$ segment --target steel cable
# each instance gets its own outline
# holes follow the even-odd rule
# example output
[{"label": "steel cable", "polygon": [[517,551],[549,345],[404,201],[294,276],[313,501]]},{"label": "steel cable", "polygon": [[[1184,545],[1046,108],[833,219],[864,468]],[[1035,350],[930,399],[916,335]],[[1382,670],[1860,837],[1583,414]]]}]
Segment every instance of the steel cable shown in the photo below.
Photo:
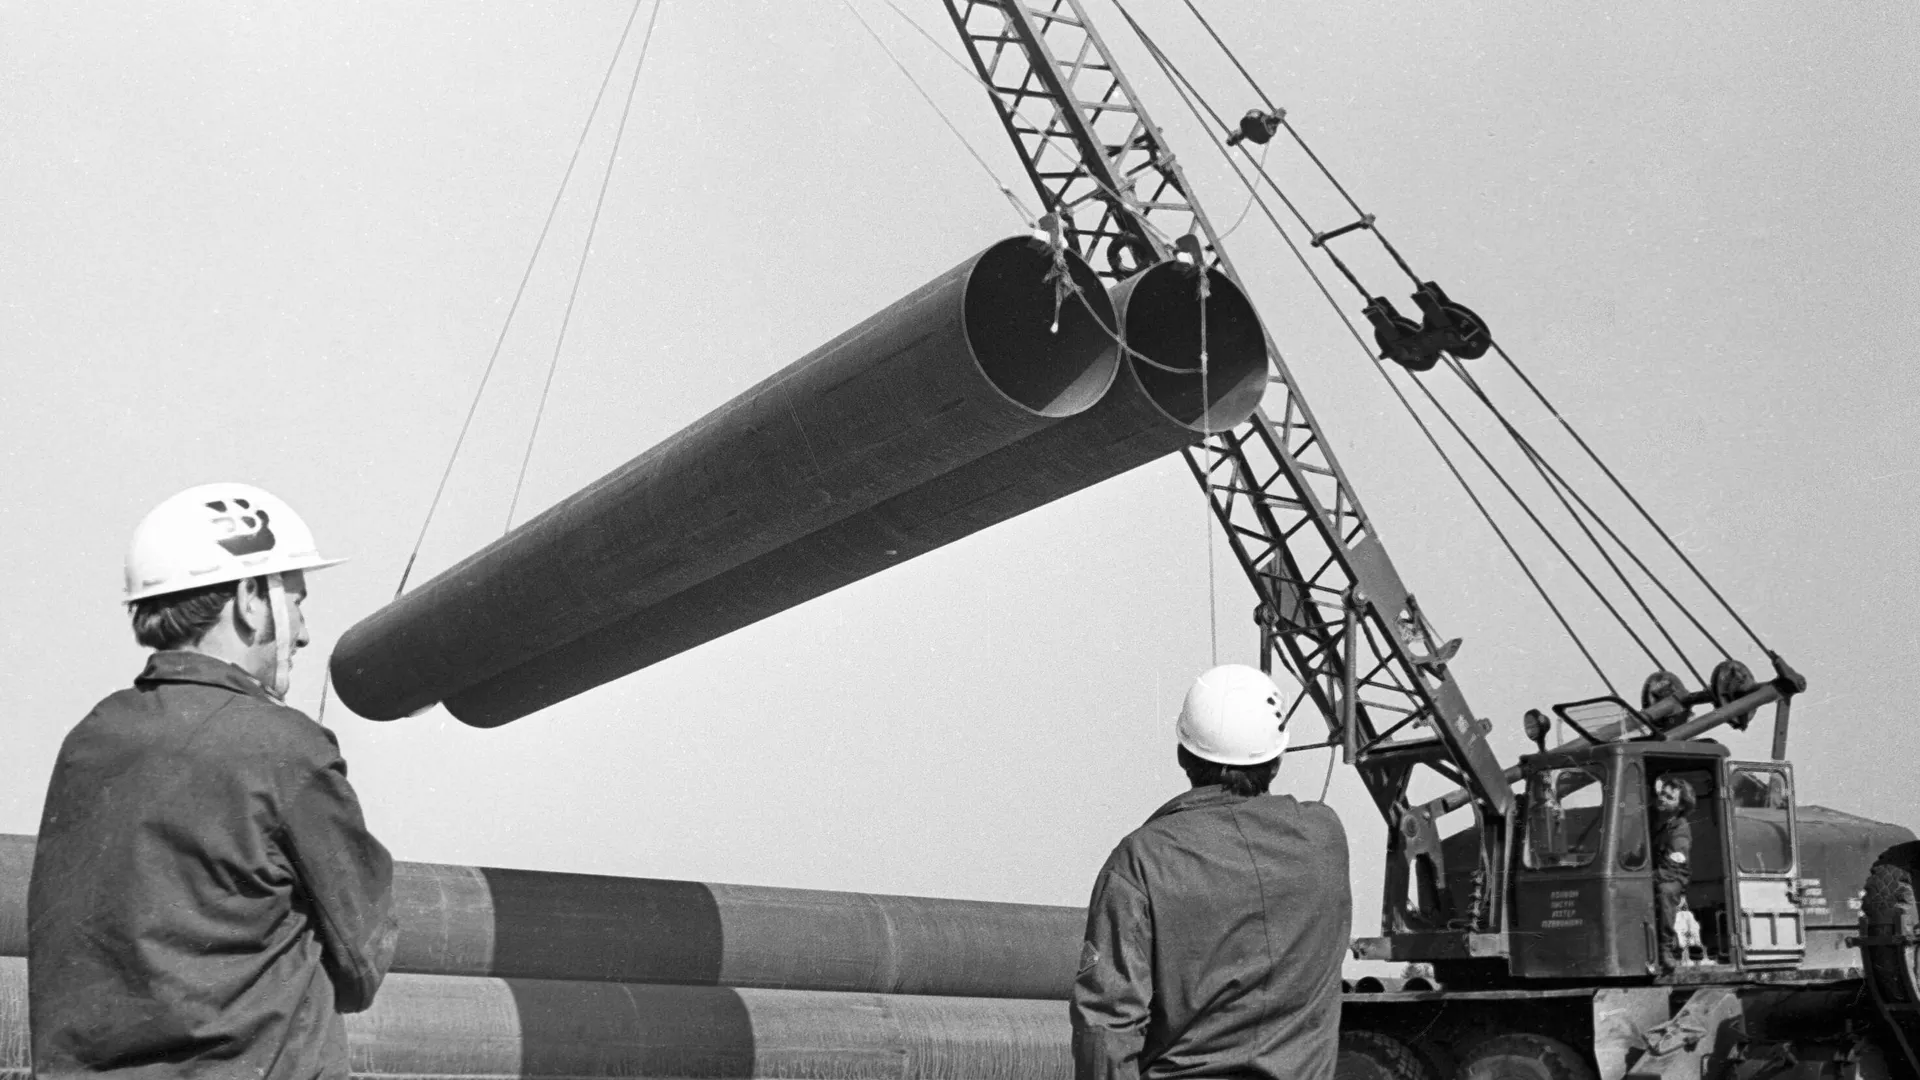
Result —
[{"label": "steel cable", "polygon": [[405,564],[394,593],[395,600],[402,594],[469,430],[543,247],[606,92],[643,0],[635,0],[562,177],[514,295],[448,459],[430,502],[421,529]]},{"label": "steel cable", "polygon": [[558,364],[615,166],[660,10],[665,0],[655,0],[630,83],[619,124],[616,130],[572,283],[551,359],[507,513],[503,534],[510,530]]},{"label": "steel cable", "polygon": [[1577,561],[1481,449],[1424,381],[1414,379],[1415,384],[1512,499],[1521,509],[1607,611],[1655,666],[1660,667],[1660,660],[1593,580],[1582,565]]},{"label": "steel cable", "polygon": [[1495,342],[1493,349],[1618,490],[1737,624],[1762,651],[1771,655],[1771,651],[1642,504],[1499,344]]},{"label": "steel cable", "polygon": [[[1569,495],[1667,599],[1724,658],[1731,658],[1731,654],[1664,582],[1617,533],[1601,514],[1596,511],[1579,492],[1534,446],[1498,408],[1484,389],[1456,358],[1449,357],[1449,366],[1474,395],[1482,401],[1501,423],[1509,435],[1545,475],[1550,475],[1549,484],[1556,484]],[[1673,639],[1649,609],[1646,613],[1672,645]],[[1699,672],[1689,663],[1689,668],[1698,680]]]},{"label": "steel cable", "polygon": [[[1438,456],[1524,575],[1604,686],[1617,697],[1618,692],[1595,657],[1526,560],[1435,435],[1347,315],[1334,298],[1311,263],[1259,193],[1256,184],[1243,173],[1229,151],[1207,127],[1201,112],[1204,102],[1196,104],[1176,77],[1169,62],[1160,65],[1191,114],[1202,124],[1214,146],[1249,193],[1284,243]],[[1138,23],[1128,19],[1157,60],[1164,55],[1146,38]],[[1276,183],[1262,171],[1262,175],[1281,198],[1286,199]]]},{"label": "steel cable", "polygon": [[[1000,192],[1005,196],[1025,225],[1032,228],[1038,219],[978,151],[922,86],[907,67],[852,4],[850,0],[842,0],[843,4],[951,132],[993,181]],[[895,7],[894,10],[918,30],[920,28]],[[967,75],[977,78],[976,74],[968,70]]]},{"label": "steel cable", "polygon": [[[1615,560],[1568,498],[1571,493],[1588,515],[1600,519],[1557,470],[1551,468],[1537,450],[1500,411],[1483,391],[1457,358],[1449,355],[1445,358],[1449,368],[1487,408],[1518,447],[1552,494],[1676,655],[1700,685],[1705,685],[1705,680],[1686,653],[1678,644]],[[1656,668],[1665,666],[1656,661]]]},{"label": "steel cable", "polygon": [[[1656,533],[1735,622],[1763,652],[1771,652],[1765,644],[1704,574],[1602,459],[1545,396],[1503,348],[1496,344],[1494,349],[1548,411]],[[1192,0],[1183,0],[1186,6],[1266,106],[1269,113],[1274,115],[1321,174],[1347,203],[1357,216],[1363,219],[1368,217],[1353,197],[1307,143],[1302,135],[1287,119],[1283,110],[1279,109],[1258,81]],[[1683,615],[1725,656],[1730,655],[1726,649],[1672,593],[1646,568],[1637,555],[1608,527],[1603,519],[1589,508],[1588,511],[1654,582]],[[1369,226],[1383,247],[1405,273],[1418,284],[1420,279],[1378,228]],[[1115,6],[1140,35],[1151,51],[1160,52],[1121,4],[1121,0],[1112,0]],[[1209,105],[1206,109],[1220,126],[1230,128]],[[1329,251],[1328,255],[1345,272],[1345,268]],[[1191,88],[1191,83],[1181,74],[1179,78]],[[1497,408],[1487,399],[1488,407],[1498,412]],[[1506,419],[1502,415],[1501,422],[1506,425]],[[1268,176],[1269,185],[1273,184],[1272,178]],[[1165,66],[1173,68],[1169,60]],[[1263,166],[1259,171],[1266,176]]]}]

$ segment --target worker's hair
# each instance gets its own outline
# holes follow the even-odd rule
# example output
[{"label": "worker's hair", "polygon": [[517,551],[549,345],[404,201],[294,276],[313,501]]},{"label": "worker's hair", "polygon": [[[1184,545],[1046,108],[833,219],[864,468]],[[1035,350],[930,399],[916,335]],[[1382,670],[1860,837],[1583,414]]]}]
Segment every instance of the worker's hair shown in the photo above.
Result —
[{"label": "worker's hair", "polygon": [[[144,647],[159,650],[179,649],[197,644],[218,622],[229,601],[235,599],[241,582],[226,582],[134,601],[129,605],[132,626],[137,642]],[[256,587],[265,592],[265,578],[255,578]]]},{"label": "worker's hair", "polygon": [[1254,765],[1238,766],[1215,763],[1200,758],[1181,746],[1178,750],[1178,761],[1194,787],[1218,785],[1226,789],[1228,793],[1240,796],[1252,796],[1266,793],[1277,774],[1280,758]]},{"label": "worker's hair", "polygon": [[1697,803],[1697,798],[1692,785],[1676,776],[1663,776],[1657,780],[1655,785],[1656,795],[1661,788],[1673,788],[1678,790],[1680,796],[1678,808],[1679,812],[1684,814],[1692,811]]}]

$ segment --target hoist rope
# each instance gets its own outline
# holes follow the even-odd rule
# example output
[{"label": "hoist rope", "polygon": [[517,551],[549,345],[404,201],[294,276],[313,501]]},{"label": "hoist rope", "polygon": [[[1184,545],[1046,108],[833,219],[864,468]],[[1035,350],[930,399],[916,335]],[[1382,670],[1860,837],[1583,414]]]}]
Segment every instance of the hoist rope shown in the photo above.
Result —
[{"label": "hoist rope", "polygon": [[[1623,541],[1602,516],[1597,513],[1560,474],[1547,463],[1543,455],[1525,439],[1472,378],[1463,365],[1450,357],[1450,367],[1456,374],[1495,416],[1548,484],[1549,489],[1588,539],[1642,611],[1693,675],[1698,682],[1704,684],[1704,679],[1685,652],[1678,644],[1662,622],[1604,547],[1594,536],[1579,513],[1573,510],[1562,493],[1563,489],[1580,503],[1581,507],[1634,562],[1689,621],[1725,656],[1727,652],[1719,642],[1700,622],[1687,607],[1678,600],[1663,582],[1649,569],[1632,548]],[[1327,182],[1336,190],[1358,217],[1369,222],[1370,229],[1393,260],[1417,285],[1421,280],[1371,219],[1307,143],[1304,138],[1286,118],[1284,111],[1278,109],[1272,99],[1225,42],[1191,0],[1185,0],[1186,5],[1266,105],[1269,111],[1288,132],[1300,148],[1313,163]],[[1228,126],[1218,112],[1208,105],[1197,89],[1168,58],[1166,65],[1172,77],[1178,78],[1197,97],[1218,125],[1224,128]],[[1632,502],[1632,497],[1597,457],[1583,442],[1583,446],[1593,458]],[[1357,288],[1360,284],[1341,261],[1330,250],[1326,253]],[[1264,149],[1256,168],[1269,184],[1277,190],[1277,186],[1264,167]],[[1165,55],[1141,31],[1143,40],[1156,54]],[[1739,622],[1739,615],[1722,601],[1722,605]],[[1649,518],[1649,523],[1660,533],[1660,527]],[[1515,372],[1525,378],[1508,357],[1509,366],[1515,366]],[[1550,412],[1554,411],[1542,396],[1542,403],[1548,407]],[[1702,582],[1712,591],[1712,586],[1702,578]],[[1549,479],[1546,474],[1550,469],[1554,475]],[[1690,565],[1697,577],[1699,572]],[[1301,217],[1296,209],[1296,217]],[[1667,539],[1663,531],[1662,539]]]},{"label": "hoist rope", "polygon": [[[1189,111],[1193,113],[1204,129],[1208,121],[1197,113],[1195,102],[1217,126],[1230,132],[1234,129],[1211,105],[1173,60],[1163,50],[1120,0],[1110,0],[1135,33],[1160,68],[1184,99],[1190,92],[1194,100],[1186,102]],[[1318,231],[1286,193],[1264,170],[1264,153],[1258,164],[1258,172],[1266,179],[1271,190],[1305,230],[1311,235],[1318,235]],[[1335,262],[1364,295],[1365,291],[1336,257]],[[1242,145],[1242,152],[1252,161],[1254,156]],[[1223,153],[1231,156],[1230,152],[1221,147]]]},{"label": "hoist rope", "polygon": [[643,0],[635,0],[632,7],[548,211],[487,361],[445,467],[431,499],[419,533],[404,566],[394,593],[395,600],[403,593],[453,469],[529,282],[600,107]]},{"label": "hoist rope", "polygon": [[[883,0],[896,14],[967,77],[981,87],[995,104],[996,112],[1001,107],[998,99],[1002,90],[981,75],[981,73],[953,54],[892,0]],[[1135,208],[1137,202],[1116,191],[1079,163],[1077,170],[1083,179],[1092,184],[1117,205]],[[1143,216],[1136,214],[1134,219],[1163,247],[1171,247],[1171,238]],[[1055,208],[1055,212],[1065,215],[1086,201],[1082,199],[1072,206],[1064,205]],[[1037,218],[1029,216],[1028,222],[1037,222]],[[1161,367],[1149,360],[1151,366]],[[1053,122],[1058,122],[1057,111]],[[1175,372],[1182,369],[1166,368]],[[1021,91],[1020,96],[1030,96]]]},{"label": "hoist rope", "polygon": [[1629,637],[1655,667],[1660,669],[1661,661],[1609,599],[1590,575],[1514,487],[1501,470],[1496,466],[1423,380],[1415,378],[1414,383],[1428,400],[1539,531]]},{"label": "hoist rope", "polygon": [[1618,692],[1590,649],[1554,600],[1542,581],[1495,518],[1479,494],[1468,481],[1449,453],[1442,448],[1435,434],[1379,360],[1375,357],[1349,321],[1348,328],[1373,362],[1375,369],[1386,383],[1484,520],[1496,536],[1601,682],[1616,697]]},{"label": "hoist rope", "polygon": [[1499,344],[1495,342],[1493,349],[1618,490],[1737,624],[1762,652],[1772,652],[1642,504]]},{"label": "hoist rope", "polygon": [[[1724,658],[1731,655],[1719,641],[1674,594],[1666,584],[1617,533],[1607,521],[1519,430],[1492,401],[1488,393],[1457,358],[1449,356],[1447,360],[1449,367],[1468,389],[1487,407],[1548,483],[1570,496],[1663,595]],[[1702,685],[1706,682],[1636,591],[1635,599],[1641,603],[1642,608]],[[1581,517],[1567,506],[1569,514],[1579,523]],[[1589,539],[1599,548],[1599,541],[1588,532]],[[1632,592],[1632,588],[1622,573],[1622,580]]]},{"label": "hoist rope", "polygon": [[[1266,218],[1412,420],[1524,575],[1604,686],[1617,697],[1618,692],[1591,651],[1485,503],[1396,382],[1344,310],[1333,297],[1318,272],[1263,198],[1254,182],[1244,174],[1230,152],[1206,124],[1199,106],[1191,99],[1177,80],[1174,89],[1207,133],[1214,146],[1244,187],[1248,190]],[[1267,183],[1278,191],[1270,176]],[[1173,76],[1163,64],[1163,73]],[[1149,52],[1158,52],[1149,44]]]},{"label": "hoist rope", "polygon": [[[1222,243],[1234,233],[1247,218],[1254,206],[1254,200],[1251,194],[1242,210],[1232,225],[1218,235],[1218,240]],[[1257,165],[1264,171],[1267,150],[1270,149],[1270,145],[1263,146]]]},{"label": "hoist rope", "polygon": [[[1214,433],[1212,427],[1207,317],[1209,294],[1209,270],[1196,242],[1193,248],[1199,321],[1199,361],[1201,386],[1200,415],[1203,442],[1210,441]],[[1210,668],[1219,666],[1218,619],[1218,594],[1212,531],[1215,523],[1216,511],[1210,484],[1203,521],[1203,541],[1206,553],[1208,578],[1207,585],[1210,650]]]},{"label": "hoist rope", "polygon": [[[1284,109],[1279,108],[1235,52],[1215,29],[1192,0],[1183,0],[1185,5],[1265,105],[1268,113],[1285,129],[1332,187],[1340,194],[1358,218],[1368,222],[1368,226],[1389,256],[1418,285],[1420,279],[1369,217],[1288,120]],[[1328,255],[1358,288],[1358,282],[1332,252],[1328,251]],[[1226,126],[1216,114],[1215,120]]]},{"label": "hoist rope", "polygon": [[1233,51],[1216,31],[1192,0],[1184,0],[1185,5],[1234,65],[1266,106],[1269,112],[1276,114],[1280,111],[1274,101],[1263,89]]},{"label": "hoist rope", "polygon": [[[997,87],[978,71],[956,56],[892,0],[883,0],[897,15],[967,77],[981,87],[995,103],[996,111],[1001,107],[998,100],[1002,88]],[[1076,163],[1076,170],[1082,179],[1093,185],[1115,205],[1134,209],[1133,221],[1150,234],[1153,240],[1163,248],[1172,248],[1172,239],[1139,211],[1137,200],[1122,194],[1103,182],[1081,163]],[[1063,215],[1086,202],[1084,198],[1071,206],[1062,205],[1055,210]],[[1144,357],[1139,357],[1151,366],[1170,371],[1187,370],[1167,367]],[[1022,91],[1008,91],[1017,93],[1022,97],[1031,96]],[[1060,122],[1057,110],[1052,123]],[[1038,220],[1029,216],[1029,222]],[[1049,132],[1041,134],[1051,137]],[[1242,219],[1247,213],[1243,210]]]},{"label": "hoist rope", "polygon": [[[1505,350],[1496,343],[1494,349],[1548,411],[1560,424],[1621,494],[1628,501],[1660,538],[1735,622],[1762,651],[1768,651],[1765,644],[1690,558],[1685,553],[1597,453],[1552,404]],[[1191,0],[1185,0],[1187,6],[1268,108],[1326,180],[1339,194],[1357,216],[1366,221],[1384,249],[1403,272],[1418,284],[1420,279],[1331,171],[1312,149],[1301,134],[1287,119],[1283,110],[1278,109],[1274,102]],[[1190,111],[1195,109],[1194,101],[1186,101],[1189,92],[1219,128],[1231,131],[1231,127],[1207,101],[1198,89],[1157,45],[1126,9],[1120,0],[1112,0],[1116,8],[1133,28],[1185,101]],[[1582,506],[1587,512],[1697,630],[1724,656],[1729,655],[1724,646],[1648,567],[1640,557],[1562,477],[1559,482]],[[1265,168],[1263,160],[1255,164],[1255,169],[1306,228],[1312,231],[1304,216],[1285,195]],[[1622,575],[1622,580],[1639,604],[1670,644],[1674,641],[1657,617],[1653,616],[1645,602]],[[1332,251],[1322,247],[1326,254],[1357,289],[1366,294],[1358,281]],[[1495,412],[1503,426],[1513,431],[1512,425],[1485,396],[1476,390],[1476,394]],[[1539,451],[1529,445],[1522,448],[1529,458],[1550,469]],[[1698,673],[1676,644],[1675,649],[1698,679]],[[1215,138],[1215,144],[1224,156],[1229,153]],[[1237,167],[1233,170],[1245,185],[1246,180]],[[1269,220],[1279,229],[1278,222],[1268,213]],[[1251,160],[1252,154],[1243,146],[1242,150]],[[1607,557],[1596,541],[1596,549],[1601,550],[1603,559]],[[1578,514],[1572,514],[1578,524],[1580,519]],[[1295,247],[1289,239],[1289,248]],[[1300,252],[1294,248],[1297,259]],[[1322,286],[1322,295],[1328,295]]]},{"label": "hoist rope", "polygon": [[[1033,213],[953,122],[900,59],[849,0],[842,0],[843,5],[861,25],[947,128],[960,142],[977,164],[985,171],[1025,225],[1031,228],[1037,221],[1037,215]],[[968,75],[979,81],[976,73],[967,71]],[[916,30],[920,28],[910,19],[906,19]],[[903,12],[899,12],[902,18],[907,18]]]},{"label": "hoist rope", "polygon": [[1545,461],[1544,457],[1495,404],[1459,359],[1443,353],[1446,366],[1490,412],[1515,444],[1551,493],[1663,638],[1702,686],[1706,681],[1606,548],[1588,525],[1586,519],[1567,497],[1572,495],[1582,509],[1612,535],[1603,520],[1560,473]]},{"label": "hoist rope", "polygon": [[991,95],[993,88],[979,77],[979,73],[953,53],[892,0],[883,0],[895,13],[898,17],[911,27],[937,51],[943,55],[967,76],[987,89]]},{"label": "hoist rope", "polygon": [[580,254],[543,386],[504,523],[503,533],[510,531],[556,372],[600,219],[651,41],[664,0],[655,0],[626,96],[620,120],[615,132],[585,238],[581,246]]}]

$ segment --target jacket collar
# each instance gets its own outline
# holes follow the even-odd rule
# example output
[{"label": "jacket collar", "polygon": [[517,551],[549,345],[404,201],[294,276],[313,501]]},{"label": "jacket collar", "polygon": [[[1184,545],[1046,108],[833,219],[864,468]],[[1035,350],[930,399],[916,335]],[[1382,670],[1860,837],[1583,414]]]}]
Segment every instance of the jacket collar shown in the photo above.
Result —
[{"label": "jacket collar", "polygon": [[145,668],[135,680],[136,687],[165,683],[192,683],[217,687],[270,702],[274,700],[264,685],[242,669],[230,663],[204,654],[186,651],[166,650],[153,652]]},{"label": "jacket collar", "polygon": [[1260,796],[1245,796],[1232,794],[1220,785],[1206,785],[1193,788],[1173,798],[1152,813],[1147,820],[1150,822],[1182,811],[1237,804]]}]

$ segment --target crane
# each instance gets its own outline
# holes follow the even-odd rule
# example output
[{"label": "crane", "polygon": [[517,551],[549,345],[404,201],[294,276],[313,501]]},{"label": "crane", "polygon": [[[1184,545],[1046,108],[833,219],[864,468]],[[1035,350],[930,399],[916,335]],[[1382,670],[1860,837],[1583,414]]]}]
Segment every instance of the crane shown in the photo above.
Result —
[{"label": "crane", "polygon": [[[1437,644],[1279,350],[1268,340],[1273,372],[1266,405],[1238,428],[1215,433],[1184,453],[1258,599],[1263,668],[1279,662],[1296,673],[1346,762],[1354,766],[1390,829],[1384,916],[1387,931],[1457,937],[1501,926],[1501,866],[1513,803],[1510,782],[1486,741],[1490,723],[1476,716],[1446,662],[1457,643]],[[1239,276],[1171,150],[1078,0],[942,0],[1033,185],[1074,249],[1105,278],[1117,281],[1172,255],[1179,237],[1239,285]],[[1437,818],[1456,806],[1415,804],[1408,792],[1422,766],[1459,788],[1477,820],[1482,903],[1473,912],[1449,912],[1437,884],[1445,872]]]},{"label": "crane", "polygon": [[[1807,682],[1772,651],[1773,678],[1762,681],[1729,655],[1697,691],[1663,670],[1648,678],[1637,710],[1610,696],[1553,707],[1580,738],[1549,750],[1545,714],[1530,710],[1524,725],[1541,752],[1503,770],[1449,665],[1459,641],[1440,643],[1401,577],[1271,336],[1268,403],[1237,428],[1210,433],[1183,453],[1258,600],[1262,666],[1292,669],[1346,762],[1354,766],[1389,828],[1381,934],[1355,951],[1382,959],[1448,961],[1451,970],[1566,980],[1631,976],[1650,966],[1648,948],[1620,930],[1646,916],[1614,883],[1633,869],[1633,830],[1645,828],[1643,784],[1664,773],[1700,777],[1710,795],[1709,824],[1726,853],[1709,965],[1684,1001],[1658,985],[1636,990],[1580,989],[1592,1016],[1544,1009],[1519,1028],[1490,1021],[1463,1076],[1510,1059],[1526,1070],[1598,1070],[1607,1077],[1703,1075],[1753,1056],[1762,1069],[1801,1060],[1818,1075],[1862,1076],[1864,1014],[1836,1001],[1784,1006],[1749,987],[1786,985],[1818,995],[1838,985],[1856,1004],[1870,995],[1893,1066],[1920,1076],[1920,917],[1911,900],[1920,852],[1910,830],[1816,807],[1794,808],[1786,744],[1790,703]],[[1174,256],[1216,269],[1246,289],[1177,159],[1079,0],[942,0],[1057,235],[1109,282]],[[1415,324],[1375,296],[1362,309],[1385,359],[1418,373],[1435,367],[1442,352],[1472,360],[1492,345],[1484,322],[1423,281],[1413,297],[1427,319]],[[1416,1043],[1442,1019],[1418,1000],[1395,1013],[1350,1001],[1342,1068],[1354,1056],[1359,1075],[1422,1076],[1398,1039]],[[1731,762],[1724,746],[1697,738],[1722,723],[1744,728],[1760,705],[1775,705],[1771,762]],[[1224,143],[1267,142],[1284,122],[1284,113],[1251,111]],[[1422,766],[1457,787],[1451,794],[1415,804],[1409,786]],[[1313,237],[1313,246],[1375,224],[1348,198],[1359,219]],[[1475,825],[1442,838],[1440,817],[1470,807]],[[1861,915],[1855,936],[1831,907],[1856,887],[1849,902]],[[1179,88],[1181,77],[1124,8],[1120,10]],[[1465,904],[1448,855],[1473,859]],[[1518,1008],[1541,1004],[1525,990],[1494,989]],[[1577,826],[1597,848],[1582,854],[1564,847]],[[1427,1070],[1452,1058],[1449,1046],[1425,1057]],[[1812,1028],[1785,1018],[1796,1010],[1818,1019]],[[1475,1037],[1462,1027],[1450,1040],[1462,1048]],[[1587,1044],[1584,1054],[1546,1031]],[[1733,1032],[1706,1044],[1699,1031]]]}]

